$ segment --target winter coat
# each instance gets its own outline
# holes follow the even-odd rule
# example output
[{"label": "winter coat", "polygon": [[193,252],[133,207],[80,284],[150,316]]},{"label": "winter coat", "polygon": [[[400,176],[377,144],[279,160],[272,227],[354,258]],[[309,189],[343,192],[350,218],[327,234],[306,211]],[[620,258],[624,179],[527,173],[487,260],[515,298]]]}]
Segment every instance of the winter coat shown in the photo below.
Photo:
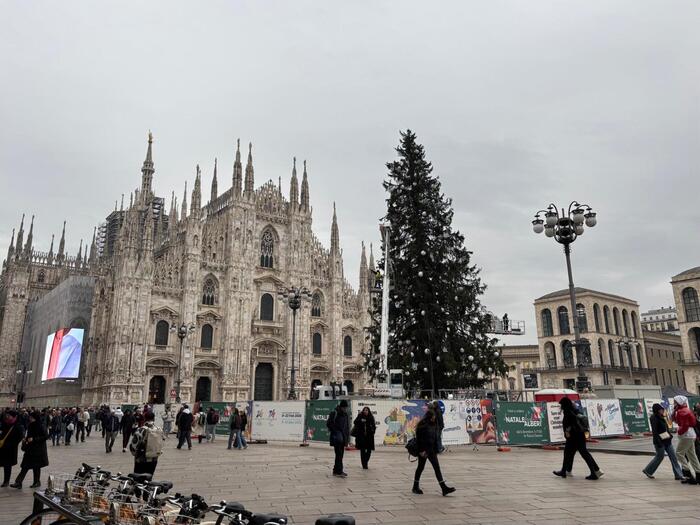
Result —
[{"label": "winter coat", "polygon": [[21,464],[21,468],[25,469],[42,468],[48,466],[49,464],[46,442],[48,436],[44,427],[39,421],[30,422],[27,432],[26,439],[30,438],[33,440],[24,446],[24,455]]},{"label": "winter coat", "polygon": [[19,422],[16,422],[12,425],[3,424],[2,430],[0,432],[0,441],[6,437],[3,445],[0,449],[0,466],[13,466],[17,464],[18,460],[18,451],[19,445],[24,436],[24,429]]},{"label": "winter coat", "polygon": [[575,409],[573,410],[563,410],[562,427],[567,434],[566,441],[585,441],[585,434],[579,425],[578,418],[579,412]]},{"label": "winter coat", "polygon": [[349,444],[350,437],[349,418],[348,414],[339,407],[335,407],[337,408],[329,414],[329,418],[327,423],[327,427],[329,430],[330,446],[335,446],[342,439],[345,446]]},{"label": "winter coat", "polygon": [[120,427],[120,423],[118,417],[114,414],[108,414],[104,416],[103,423],[103,427],[106,432],[118,432]]},{"label": "winter coat", "polygon": [[437,424],[431,424],[423,419],[416,427],[416,438],[418,450],[420,452],[426,452],[429,454],[437,454],[438,450],[438,436],[439,430]]},{"label": "winter coat", "polygon": [[133,428],[135,421],[134,415],[128,414],[124,414],[121,419],[120,424],[119,422],[120,429],[123,433],[130,434],[133,432]]},{"label": "winter coat", "polygon": [[677,422],[678,428],[678,433],[679,437],[683,436],[687,433],[690,428],[694,428],[697,422],[695,416],[691,410],[686,406],[682,406],[675,410],[673,416],[673,421]]},{"label": "winter coat", "polygon": [[242,426],[242,419],[240,415],[236,415],[232,414],[230,417],[230,425],[229,425],[231,430],[240,430]]},{"label": "winter coat", "polygon": [[355,444],[356,448],[366,450],[375,450],[374,439],[376,429],[376,425],[373,419],[360,414],[355,419],[353,423],[353,428],[355,431]]},{"label": "winter coat", "polygon": [[247,425],[248,421],[247,416],[245,412],[241,412],[243,413],[239,413],[240,417],[240,429],[245,432]]},{"label": "winter coat", "polygon": [[[669,442],[673,439],[671,435],[669,430],[668,425],[666,418],[661,416],[657,414],[653,414],[650,418],[650,425],[653,437],[653,442],[655,446],[660,447],[665,443]],[[659,435],[664,433],[669,433],[670,437],[665,440],[662,440]]]},{"label": "winter coat", "polygon": [[50,429],[55,433],[59,432],[61,427],[61,416],[59,415],[54,415],[51,420],[50,425]]},{"label": "winter coat", "polygon": [[180,415],[177,422],[178,428],[181,431],[186,432],[190,432],[192,429],[193,419],[193,415],[190,413],[186,413],[183,411]]}]

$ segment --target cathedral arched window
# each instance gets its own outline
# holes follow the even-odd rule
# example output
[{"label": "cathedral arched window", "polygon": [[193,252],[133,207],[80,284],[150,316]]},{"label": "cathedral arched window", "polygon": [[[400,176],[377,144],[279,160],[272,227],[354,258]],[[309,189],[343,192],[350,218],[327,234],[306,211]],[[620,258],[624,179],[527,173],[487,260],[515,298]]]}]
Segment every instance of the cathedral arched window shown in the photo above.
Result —
[{"label": "cathedral arched window", "polygon": [[168,322],[164,320],[160,320],[156,325],[155,336],[155,346],[168,346],[169,331],[170,327]]},{"label": "cathedral arched window", "polygon": [[211,349],[213,345],[213,329],[212,325],[207,323],[202,326],[201,330],[200,347],[204,349]]},{"label": "cathedral arched window", "polygon": [[274,243],[274,238],[272,233],[269,229],[263,233],[261,241],[260,256],[260,266],[266,268],[273,268]]},{"label": "cathedral arched window", "polygon": [[320,356],[322,353],[322,337],[320,333],[317,332],[313,334],[312,341],[312,351],[314,356]]},{"label": "cathedral arched window", "polygon": [[317,292],[312,295],[311,314],[312,317],[321,317],[323,309],[323,302],[321,294]]},{"label": "cathedral arched window", "polygon": [[202,296],[202,305],[215,305],[217,297],[217,286],[215,281],[212,277],[208,277],[204,282]]},{"label": "cathedral arched window", "polygon": [[274,300],[272,294],[266,293],[261,296],[260,305],[260,319],[264,321],[274,321]]},{"label": "cathedral arched window", "polygon": [[344,337],[343,345],[344,351],[344,357],[352,357],[352,345],[353,343],[352,338],[349,334]]}]

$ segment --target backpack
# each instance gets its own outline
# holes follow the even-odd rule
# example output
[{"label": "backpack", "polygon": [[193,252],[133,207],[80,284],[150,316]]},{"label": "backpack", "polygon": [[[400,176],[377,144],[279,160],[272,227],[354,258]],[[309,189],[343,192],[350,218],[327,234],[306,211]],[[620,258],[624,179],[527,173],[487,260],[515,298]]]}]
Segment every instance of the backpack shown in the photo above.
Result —
[{"label": "backpack", "polygon": [[145,426],[146,432],[145,456],[147,460],[157,459],[162,454],[165,437],[162,430],[155,426],[151,428]]},{"label": "backpack", "polygon": [[590,432],[590,427],[588,417],[584,415],[579,413],[580,414],[576,414],[576,422],[578,427],[581,432],[585,434]]},{"label": "backpack", "polygon": [[145,433],[146,427],[141,427],[136,429],[135,429],[129,441],[129,450],[134,457],[140,456],[142,450],[145,448],[145,442],[146,438]]},{"label": "backpack", "polygon": [[214,412],[212,415],[212,420],[213,424],[218,424],[219,420],[219,416],[218,412]]}]

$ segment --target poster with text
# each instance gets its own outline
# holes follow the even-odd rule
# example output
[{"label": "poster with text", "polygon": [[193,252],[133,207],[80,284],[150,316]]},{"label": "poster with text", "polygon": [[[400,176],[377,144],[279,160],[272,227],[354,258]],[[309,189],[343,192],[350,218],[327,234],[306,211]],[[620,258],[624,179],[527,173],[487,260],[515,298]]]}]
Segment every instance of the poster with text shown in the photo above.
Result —
[{"label": "poster with text", "polygon": [[563,413],[558,402],[547,402],[547,414],[550,443],[561,443],[565,442],[565,436],[563,426]]},{"label": "poster with text", "polygon": [[427,410],[427,402],[423,400],[364,400],[362,401],[353,401],[353,414],[356,415],[366,405],[373,413],[377,427],[375,435],[375,445],[404,445],[411,438],[415,436],[415,427]]},{"label": "poster with text", "polygon": [[469,434],[467,433],[463,410],[460,405],[460,401],[452,400],[440,400],[439,404],[443,417],[444,427],[442,435],[442,446],[466,444],[470,442]]},{"label": "poster with text", "polygon": [[[314,441],[329,442],[330,438],[326,423],[331,411],[335,410],[338,402],[334,400],[312,400],[306,402],[306,423],[305,427],[306,437],[307,441]],[[349,423],[352,425],[352,421]]]},{"label": "poster with text", "polygon": [[305,413],[305,401],[253,401],[252,406],[253,413],[251,434],[252,440],[287,441],[302,441],[304,433]]},{"label": "poster with text", "polygon": [[240,411],[245,411],[247,416],[248,422],[247,428],[245,434],[246,438],[250,438],[250,432],[252,417],[252,401],[240,401],[238,402],[201,402],[201,409],[205,411],[212,407],[216,410],[219,415],[219,420],[215,428],[215,433],[221,435],[228,435],[230,432],[230,418],[235,407]]},{"label": "poster with text", "polygon": [[478,444],[495,443],[497,438],[496,431],[495,420],[493,412],[493,404],[491,399],[466,399],[460,401],[460,411],[463,415],[464,420],[467,433],[470,439],[470,443]]},{"label": "poster with text", "polygon": [[498,434],[498,443],[515,445],[528,444],[547,444],[549,440],[546,409],[546,403],[506,402],[496,402],[496,426]]},{"label": "poster with text", "polygon": [[581,404],[585,411],[588,418],[591,437],[600,437],[624,435],[625,431],[619,399],[582,399]]},{"label": "poster with text", "polygon": [[620,404],[625,432],[628,433],[641,433],[650,431],[649,418],[648,418],[644,400],[640,399],[620,399]]}]

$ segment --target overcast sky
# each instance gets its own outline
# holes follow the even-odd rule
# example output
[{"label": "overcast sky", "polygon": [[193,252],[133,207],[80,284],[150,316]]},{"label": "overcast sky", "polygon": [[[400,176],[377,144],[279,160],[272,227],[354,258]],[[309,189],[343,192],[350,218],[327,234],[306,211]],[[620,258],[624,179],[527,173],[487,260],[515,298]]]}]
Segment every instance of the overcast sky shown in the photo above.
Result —
[{"label": "overcast sky", "polygon": [[635,298],[643,309],[673,304],[670,277],[700,263],[698,213],[700,139],[700,4],[696,1],[499,1],[481,2],[371,1],[45,2],[6,0],[0,6],[0,251],[4,258],[11,233],[23,213],[36,214],[35,247],[46,251],[65,218],[68,250],[75,254],[81,237],[89,242],[93,227],[113,209],[115,200],[139,186],[148,129],[154,131],[155,191],[165,197],[174,189],[181,198],[184,180],[193,181],[196,163],[203,167],[204,195],[208,195],[214,156],[219,158],[219,191],[229,188],[236,138],[253,143],[256,184],[280,177],[287,195],[293,155],[308,160],[315,233],[329,246],[332,205],[336,202],[347,275],[356,286],[361,240],[378,243],[377,223],[385,208],[381,184],[402,128],[415,130],[455,206],[455,224],[465,235],[488,288],[484,301],[494,312],[527,321],[529,334],[507,342],[535,342],[533,299],[567,285],[562,249],[552,240],[531,233],[532,214],[552,201],[564,206],[574,199],[592,204],[600,221],[572,246],[575,284]]}]

